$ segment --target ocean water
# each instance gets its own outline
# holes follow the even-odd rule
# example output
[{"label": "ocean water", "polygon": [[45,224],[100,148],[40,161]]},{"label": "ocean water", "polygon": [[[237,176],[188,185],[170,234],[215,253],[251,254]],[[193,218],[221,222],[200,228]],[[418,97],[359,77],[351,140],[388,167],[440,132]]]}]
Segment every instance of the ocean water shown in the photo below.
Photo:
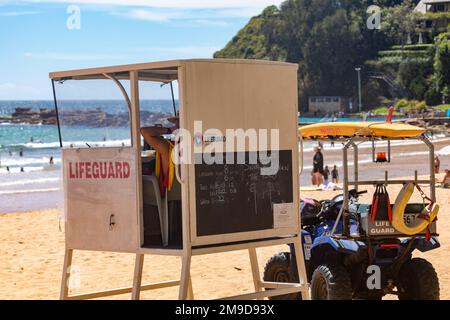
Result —
[{"label": "ocean water", "polygon": [[[61,172],[61,153],[57,125],[52,125],[0,123],[0,213],[14,212],[62,207]],[[61,132],[64,146],[86,147],[87,143],[90,147],[101,146],[118,146],[130,144],[130,131],[128,127],[101,127],[97,128],[80,125],[66,125],[62,123]],[[82,113],[86,110],[93,110],[97,109],[113,115],[126,112],[126,106],[122,101],[116,100],[67,100],[59,103],[59,111],[73,111]],[[0,116],[7,116],[12,114],[17,107],[31,107],[34,111],[43,108],[54,108],[53,101],[0,101]],[[173,114],[172,100],[145,100],[141,102],[141,110],[157,114]],[[49,164],[52,156],[54,164]],[[147,122],[142,125],[152,125]]]}]

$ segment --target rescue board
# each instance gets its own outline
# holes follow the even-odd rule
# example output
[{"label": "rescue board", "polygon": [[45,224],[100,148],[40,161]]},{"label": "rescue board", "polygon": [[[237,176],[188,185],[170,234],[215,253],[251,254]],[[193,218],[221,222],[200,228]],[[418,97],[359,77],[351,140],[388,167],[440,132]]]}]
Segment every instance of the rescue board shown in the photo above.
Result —
[{"label": "rescue board", "polygon": [[320,191],[324,191],[321,188],[317,187],[309,186],[305,186],[307,187],[299,187],[300,191],[307,192]]},{"label": "rescue board", "polygon": [[299,128],[299,133],[303,138],[320,137],[327,137],[334,136],[338,137],[342,136],[346,137],[357,136],[367,136],[399,138],[404,137],[414,137],[424,133],[425,129],[407,124],[399,123],[362,122],[322,122],[320,123],[312,124]]}]

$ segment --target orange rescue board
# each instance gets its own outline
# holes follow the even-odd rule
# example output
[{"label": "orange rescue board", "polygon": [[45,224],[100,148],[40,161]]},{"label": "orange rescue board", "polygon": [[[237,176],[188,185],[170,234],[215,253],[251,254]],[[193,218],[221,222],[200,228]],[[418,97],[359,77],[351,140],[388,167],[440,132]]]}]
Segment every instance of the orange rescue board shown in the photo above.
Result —
[{"label": "orange rescue board", "polygon": [[419,127],[401,123],[390,123],[368,122],[323,122],[305,126],[300,128],[299,129],[299,133],[303,138],[320,137],[337,137],[346,136],[344,137],[359,136],[390,137],[394,138],[409,137],[414,137],[424,133],[425,129]]}]

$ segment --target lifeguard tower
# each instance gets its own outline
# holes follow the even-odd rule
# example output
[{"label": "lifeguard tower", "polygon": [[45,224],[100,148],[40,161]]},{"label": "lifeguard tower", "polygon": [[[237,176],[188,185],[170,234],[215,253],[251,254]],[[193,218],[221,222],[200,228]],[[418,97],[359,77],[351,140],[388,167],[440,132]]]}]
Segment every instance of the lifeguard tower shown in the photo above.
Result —
[{"label": "lifeguard tower", "polygon": [[[236,250],[248,250],[256,292],[232,297],[238,299],[258,299],[301,291],[303,299],[309,299],[303,255],[300,239],[297,114],[298,108],[297,85],[298,65],[278,62],[238,60],[205,59],[201,60],[179,60],[77,70],[49,73],[52,81],[61,139],[65,206],[65,220],[66,245],[60,299],[86,299],[128,293],[132,293],[132,299],[139,299],[141,291],[179,285],[179,299],[193,299],[190,269],[192,256]],[[64,140],[61,106],[64,102],[58,95],[58,85],[89,80],[103,81],[115,85],[125,101],[129,118],[130,143],[112,147],[96,147],[86,143],[86,147],[72,146]],[[191,134],[191,139],[184,138],[183,153],[193,160],[175,164],[175,176],[171,190],[161,195],[156,176],[145,173],[145,166],[155,156],[153,151],[144,151],[141,133],[140,85],[147,82],[170,84],[177,81],[180,129]],[[83,250],[131,253],[136,255],[133,285],[129,287],[77,295],[69,295],[68,279],[74,250]],[[300,283],[285,283],[265,282],[261,280],[256,248],[292,243],[295,248]],[[182,265],[180,278],[148,285],[140,285],[145,254],[180,256]],[[271,132],[271,146],[249,144],[251,130],[261,133]],[[247,137],[246,143],[237,144],[232,151],[225,145],[231,141],[225,133],[234,129],[236,139]],[[224,159],[236,161],[209,163],[204,156],[208,150]],[[262,161],[261,154],[268,155],[277,162],[276,170],[265,170],[272,165]]]}]

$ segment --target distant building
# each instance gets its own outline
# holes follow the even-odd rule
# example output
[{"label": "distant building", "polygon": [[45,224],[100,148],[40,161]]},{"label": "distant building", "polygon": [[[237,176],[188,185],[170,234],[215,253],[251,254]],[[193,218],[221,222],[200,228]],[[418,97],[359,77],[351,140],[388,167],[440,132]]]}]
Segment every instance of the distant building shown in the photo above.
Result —
[{"label": "distant building", "polygon": [[[450,0],[421,0],[413,11],[415,11],[426,15],[421,21],[421,29],[428,32],[434,33],[438,33],[447,31],[447,28],[450,21],[450,4]],[[435,13],[449,13],[448,15],[431,16]]]},{"label": "distant building", "polygon": [[424,14],[430,12],[450,12],[450,0],[421,0],[418,4],[415,9],[416,12],[419,12]]},{"label": "distant building", "polygon": [[330,113],[345,112],[348,101],[348,99],[343,97],[335,96],[309,96],[308,111],[311,113],[325,114]]}]

